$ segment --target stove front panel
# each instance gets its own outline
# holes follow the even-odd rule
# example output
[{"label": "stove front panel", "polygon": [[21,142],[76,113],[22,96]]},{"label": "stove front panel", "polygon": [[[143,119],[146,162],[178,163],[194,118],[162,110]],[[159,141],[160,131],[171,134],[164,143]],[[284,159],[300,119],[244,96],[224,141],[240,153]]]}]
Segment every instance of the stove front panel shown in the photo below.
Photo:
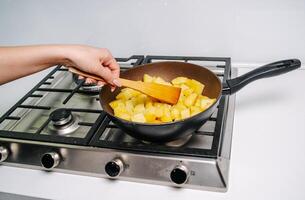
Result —
[{"label": "stove front panel", "polygon": [[[0,140],[0,146],[7,148],[9,153],[8,157],[2,164],[4,165],[50,171],[98,177],[108,178],[147,183],[205,190],[221,191],[222,192],[226,191],[227,183],[223,180],[221,172],[219,169],[217,160],[204,158],[202,159],[179,156],[167,156],[155,154],[154,155],[130,153],[126,152],[99,148],[76,146],[62,146],[51,144],[37,144],[20,142],[16,140],[11,142]],[[106,165],[116,159],[119,159],[122,164],[121,172],[118,177],[110,177],[105,170]],[[58,165],[51,169],[47,169],[41,165],[45,153],[54,153],[59,155]],[[183,166],[186,170],[186,180],[181,184],[177,184],[172,181],[171,174],[176,167]],[[177,174],[176,179],[182,178]]]}]

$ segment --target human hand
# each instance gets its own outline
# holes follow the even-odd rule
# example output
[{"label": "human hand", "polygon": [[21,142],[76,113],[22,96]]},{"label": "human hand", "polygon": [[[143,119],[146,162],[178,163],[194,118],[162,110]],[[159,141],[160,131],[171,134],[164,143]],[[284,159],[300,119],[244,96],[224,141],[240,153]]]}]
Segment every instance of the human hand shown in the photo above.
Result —
[{"label": "human hand", "polygon": [[[120,69],[119,65],[111,54],[110,51],[104,48],[98,48],[89,46],[81,45],[69,45],[65,47],[66,51],[66,57],[67,59],[64,64],[68,67],[72,66],[81,70],[88,73],[97,75],[101,77],[104,81],[98,81],[90,78],[86,78],[86,83],[95,83],[101,85],[110,84],[113,92],[116,86],[120,87],[121,85],[119,81]],[[80,76],[80,79],[85,78]]]}]

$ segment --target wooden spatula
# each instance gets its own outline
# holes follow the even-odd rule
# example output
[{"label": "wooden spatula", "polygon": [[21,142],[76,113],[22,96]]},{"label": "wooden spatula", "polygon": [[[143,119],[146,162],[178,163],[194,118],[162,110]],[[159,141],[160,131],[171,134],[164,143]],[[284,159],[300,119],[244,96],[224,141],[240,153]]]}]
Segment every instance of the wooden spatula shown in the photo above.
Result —
[{"label": "wooden spatula", "polygon": [[[177,103],[180,96],[181,88],[154,83],[147,83],[140,81],[134,81],[126,79],[120,78],[119,77],[120,83],[121,81],[122,86],[134,89],[145,94],[161,101],[164,102],[171,104],[175,104]],[[95,80],[100,80],[104,81],[103,79],[98,76],[87,73],[75,68],[71,67],[69,67],[69,71],[76,74],[80,75],[84,77],[91,78]]]}]

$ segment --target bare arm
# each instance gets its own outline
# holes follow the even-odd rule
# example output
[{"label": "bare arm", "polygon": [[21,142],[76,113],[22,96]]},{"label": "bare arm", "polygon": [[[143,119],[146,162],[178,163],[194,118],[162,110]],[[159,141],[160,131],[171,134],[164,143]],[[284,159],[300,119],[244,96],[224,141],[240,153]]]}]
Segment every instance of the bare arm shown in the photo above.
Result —
[{"label": "bare arm", "polygon": [[[120,84],[117,79],[119,76],[119,66],[109,51],[105,49],[81,45],[39,45],[35,46],[9,47],[0,47],[0,85],[8,82],[34,73],[40,71],[57,64],[63,64],[67,66],[73,66],[81,70],[101,76],[105,81],[98,82],[98,84],[103,84],[108,83],[115,86],[115,85],[119,86]],[[87,79],[86,82],[96,82],[91,79]]]}]

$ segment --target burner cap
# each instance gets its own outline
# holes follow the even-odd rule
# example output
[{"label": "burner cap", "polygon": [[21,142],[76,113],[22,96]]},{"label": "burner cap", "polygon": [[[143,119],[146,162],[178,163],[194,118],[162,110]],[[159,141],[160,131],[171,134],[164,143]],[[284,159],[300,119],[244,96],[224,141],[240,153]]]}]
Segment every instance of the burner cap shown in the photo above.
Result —
[{"label": "burner cap", "polygon": [[50,118],[51,120],[54,124],[55,125],[64,125],[71,121],[72,117],[71,111],[66,109],[60,108],[62,109],[57,109],[50,114]]}]

